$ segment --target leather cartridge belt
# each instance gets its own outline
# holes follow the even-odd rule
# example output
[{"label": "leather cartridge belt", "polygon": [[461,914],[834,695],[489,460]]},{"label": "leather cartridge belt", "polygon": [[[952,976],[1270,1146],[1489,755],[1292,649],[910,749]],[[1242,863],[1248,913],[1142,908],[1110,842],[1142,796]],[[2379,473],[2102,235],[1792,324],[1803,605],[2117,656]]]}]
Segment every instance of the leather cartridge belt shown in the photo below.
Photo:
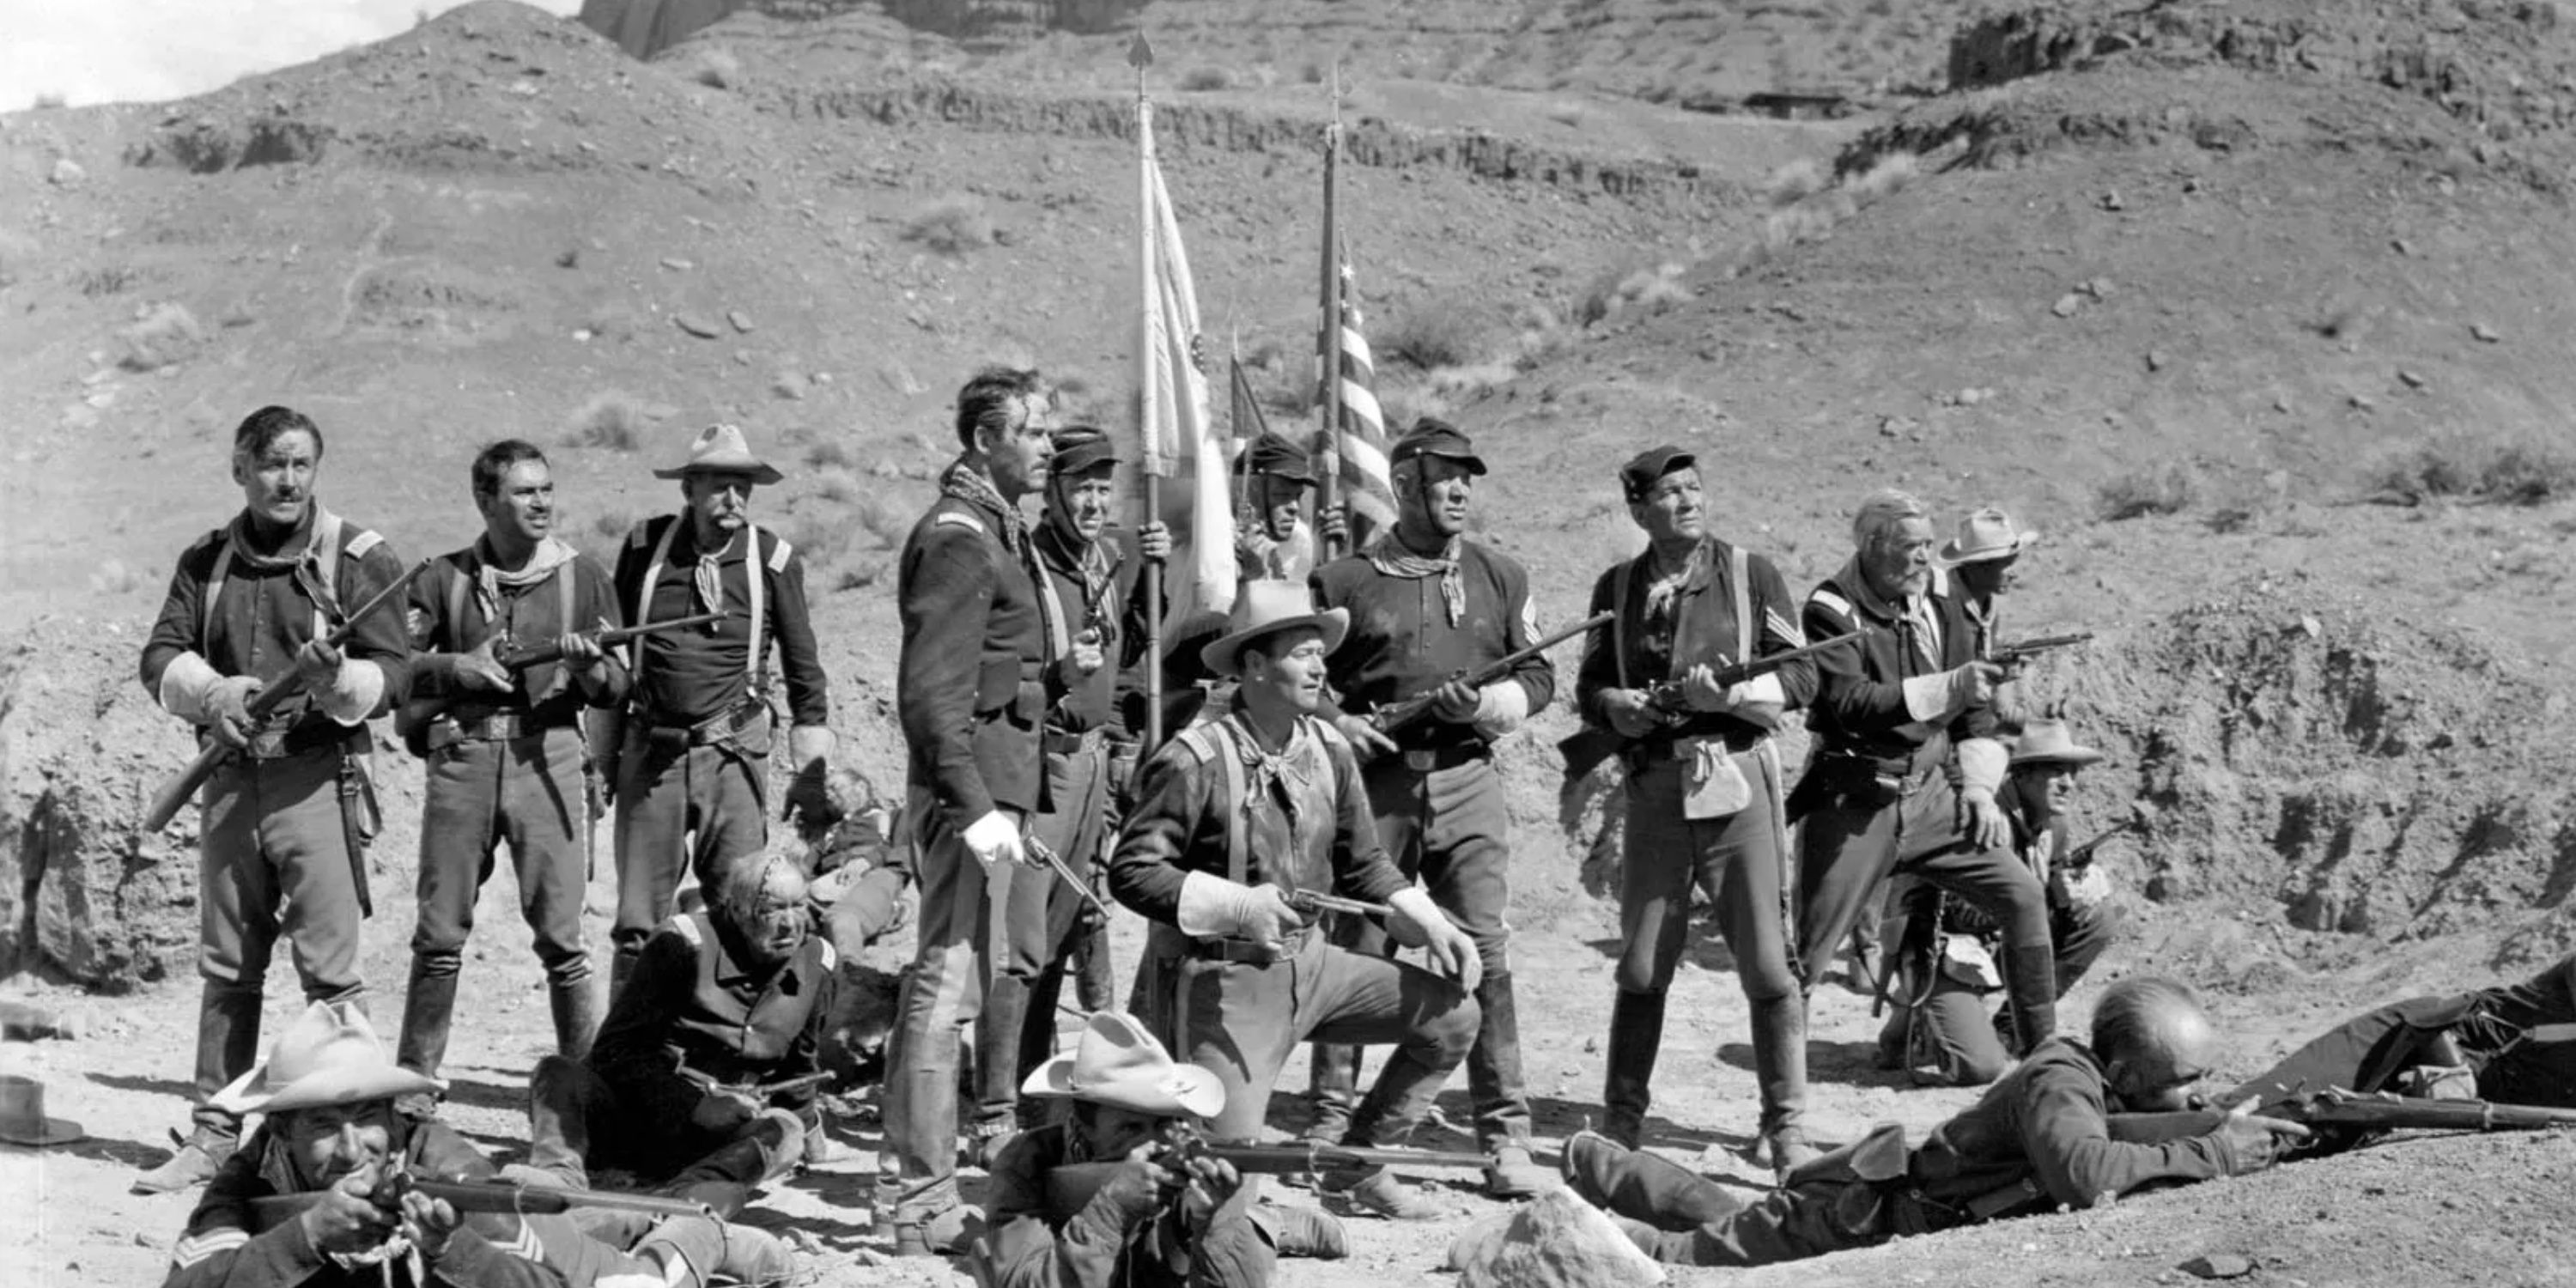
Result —
[{"label": "leather cartridge belt", "polygon": [[1466,740],[1425,747],[1406,748],[1382,758],[1387,762],[1399,764],[1413,773],[1428,773],[1457,767],[1490,759],[1491,747],[1480,740]]},{"label": "leather cartridge belt", "polygon": [[1096,726],[1078,733],[1052,727],[1042,728],[1040,742],[1042,751],[1048,754],[1072,756],[1096,752],[1106,744],[1106,732],[1104,728]]},{"label": "leather cartridge belt", "polygon": [[1753,750],[1771,736],[1769,732],[1735,721],[1735,727],[1698,734],[1679,736],[1658,733],[1630,744],[1622,753],[1632,773],[1677,759],[1679,746],[1687,737],[1708,737],[1720,739],[1729,754],[1740,754]]},{"label": "leather cartridge belt", "polygon": [[[555,729],[577,727],[577,717],[515,710],[500,710],[472,716],[451,715],[441,719],[439,725],[453,730],[447,742],[490,741],[505,741],[540,735]],[[440,739],[433,733],[431,741],[440,746]]]},{"label": "leather cartridge belt", "polygon": [[326,750],[337,752],[364,747],[362,740],[367,736],[365,726],[341,726],[328,718],[314,719],[297,718],[292,723],[274,724],[251,735],[240,754],[247,761],[269,761],[286,759]]},{"label": "leather cartridge belt", "polygon": [[699,746],[727,741],[742,731],[769,718],[767,704],[752,698],[713,716],[693,722],[669,719],[660,713],[647,710],[639,712],[647,741],[661,745]]},{"label": "leather cartridge belt", "polygon": [[1276,945],[1247,940],[1227,938],[1191,938],[1187,940],[1186,955],[1201,960],[1268,966],[1294,958],[1303,947],[1308,936],[1318,933],[1317,928],[1310,925],[1291,931]]}]

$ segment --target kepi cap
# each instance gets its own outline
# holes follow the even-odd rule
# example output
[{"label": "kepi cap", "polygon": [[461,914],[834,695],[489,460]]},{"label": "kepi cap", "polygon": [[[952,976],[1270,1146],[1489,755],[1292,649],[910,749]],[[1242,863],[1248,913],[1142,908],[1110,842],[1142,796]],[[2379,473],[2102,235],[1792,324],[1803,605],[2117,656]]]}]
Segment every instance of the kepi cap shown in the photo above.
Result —
[{"label": "kepi cap", "polygon": [[1391,465],[1424,456],[1436,456],[1459,461],[1466,465],[1471,475],[1482,476],[1488,472],[1485,463],[1475,454],[1470,438],[1455,426],[1434,417],[1423,416],[1394,444],[1390,459]]},{"label": "kepi cap", "polygon": [[1048,467],[1050,477],[1076,477],[1097,468],[1115,465],[1118,461],[1114,443],[1103,429],[1086,425],[1075,425],[1056,430],[1052,436],[1053,455]]},{"label": "kepi cap", "polygon": [[1311,485],[1317,480],[1308,452],[1285,436],[1273,431],[1267,431],[1254,439],[1244,452],[1250,474],[1272,476]]},{"label": "kepi cap", "polygon": [[1644,450],[1621,467],[1619,475],[1626,497],[1631,501],[1642,500],[1659,479],[1679,469],[1695,467],[1695,454],[1678,446],[1667,444]]}]

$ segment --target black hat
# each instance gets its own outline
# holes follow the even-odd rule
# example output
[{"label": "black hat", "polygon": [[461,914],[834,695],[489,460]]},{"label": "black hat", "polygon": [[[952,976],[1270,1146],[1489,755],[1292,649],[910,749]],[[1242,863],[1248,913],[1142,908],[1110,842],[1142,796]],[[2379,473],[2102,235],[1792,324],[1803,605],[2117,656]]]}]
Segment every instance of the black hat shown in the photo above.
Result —
[{"label": "black hat", "polygon": [[1310,485],[1314,483],[1316,477],[1307,451],[1288,438],[1273,430],[1262,434],[1252,441],[1245,453],[1249,473],[1287,479]]},{"label": "black hat", "polygon": [[1480,476],[1488,473],[1485,464],[1475,453],[1468,437],[1453,425],[1433,417],[1425,416],[1416,420],[1412,428],[1397,441],[1392,450],[1390,465],[1399,464],[1420,456],[1436,456],[1460,461],[1467,466],[1470,474]]},{"label": "black hat", "polygon": [[1056,430],[1051,437],[1055,455],[1049,465],[1050,475],[1071,478],[1103,466],[1117,464],[1114,444],[1104,431],[1087,425],[1075,425]]},{"label": "black hat", "polygon": [[1619,475],[1627,498],[1631,501],[1642,501],[1658,480],[1679,469],[1695,467],[1695,455],[1686,449],[1667,444],[1641,452],[1620,468]]}]

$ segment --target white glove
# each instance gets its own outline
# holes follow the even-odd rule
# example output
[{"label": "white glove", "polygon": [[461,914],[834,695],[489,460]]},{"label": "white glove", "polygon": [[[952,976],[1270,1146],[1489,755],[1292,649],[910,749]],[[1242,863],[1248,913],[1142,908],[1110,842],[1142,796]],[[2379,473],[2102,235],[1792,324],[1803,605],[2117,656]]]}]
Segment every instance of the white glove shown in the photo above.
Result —
[{"label": "white glove", "polygon": [[1178,929],[1192,937],[1237,939],[1277,945],[1291,931],[1304,926],[1306,918],[1289,904],[1281,888],[1267,884],[1249,886],[1207,873],[1193,872],[1185,874],[1175,919]]},{"label": "white glove", "polygon": [[968,849],[988,870],[997,863],[1022,861],[1024,857],[1024,844],[1018,824],[999,810],[993,810],[977,819],[964,830],[963,838]]},{"label": "white glove", "polygon": [[1473,940],[1457,927],[1435,903],[1427,891],[1417,886],[1396,892],[1387,899],[1395,922],[1410,923],[1411,936],[1398,926],[1390,926],[1390,934],[1400,940],[1419,938],[1435,971],[1455,979],[1461,988],[1472,993],[1481,981],[1482,963]]}]

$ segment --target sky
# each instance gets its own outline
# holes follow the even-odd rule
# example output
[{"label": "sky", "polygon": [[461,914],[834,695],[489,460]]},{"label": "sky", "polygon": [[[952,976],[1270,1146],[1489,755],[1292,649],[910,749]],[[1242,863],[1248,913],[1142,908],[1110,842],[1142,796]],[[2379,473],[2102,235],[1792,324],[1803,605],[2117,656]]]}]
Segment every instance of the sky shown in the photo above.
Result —
[{"label": "sky", "polygon": [[[27,109],[40,97],[60,97],[70,105],[179,98],[215,89],[243,76],[292,65],[405,30],[426,13],[444,12],[464,0],[0,0],[0,111]],[[559,14],[577,12],[581,0],[529,0],[535,7]]]}]

